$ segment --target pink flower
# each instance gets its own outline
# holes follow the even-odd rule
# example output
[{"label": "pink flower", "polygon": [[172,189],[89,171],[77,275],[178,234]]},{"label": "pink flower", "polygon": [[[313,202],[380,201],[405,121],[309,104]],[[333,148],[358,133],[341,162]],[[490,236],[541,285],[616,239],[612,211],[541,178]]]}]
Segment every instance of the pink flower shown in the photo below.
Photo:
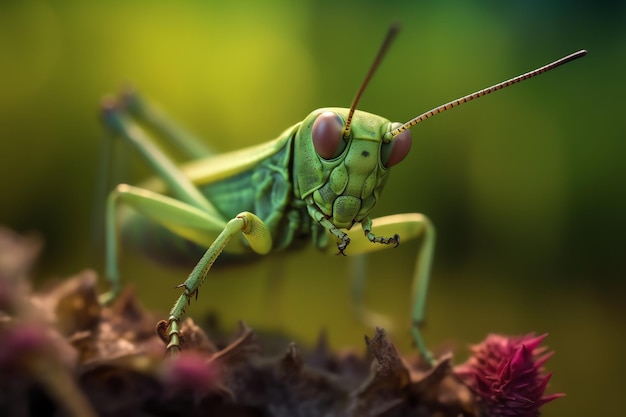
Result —
[{"label": "pink flower", "polygon": [[546,352],[547,348],[539,346],[547,334],[536,337],[532,334],[520,337],[513,337],[491,334],[481,343],[471,347],[473,355],[463,364],[455,368],[455,373],[463,379],[479,398],[480,403],[486,408],[488,415],[495,417],[534,417],[540,414],[539,410],[541,406],[557,398],[564,396],[564,394],[543,395],[552,373],[544,373],[543,365],[553,355],[553,351]]},{"label": "pink flower", "polygon": [[43,325],[36,323],[24,322],[5,329],[0,329],[0,337],[2,341],[0,344],[0,369],[21,366],[31,361],[37,357],[48,354],[52,354],[54,348],[51,342],[48,331]]},{"label": "pink flower", "polygon": [[190,390],[200,392],[207,392],[218,385],[219,377],[219,373],[216,364],[208,361],[208,356],[192,351],[184,351],[179,355],[169,360],[163,370],[162,375],[162,380],[168,389],[173,390]]}]

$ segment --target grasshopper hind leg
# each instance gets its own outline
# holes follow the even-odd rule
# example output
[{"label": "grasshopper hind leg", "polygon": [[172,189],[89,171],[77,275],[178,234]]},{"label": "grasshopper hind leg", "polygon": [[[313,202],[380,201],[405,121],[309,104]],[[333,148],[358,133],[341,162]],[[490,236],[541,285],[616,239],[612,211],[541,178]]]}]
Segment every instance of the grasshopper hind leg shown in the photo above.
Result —
[{"label": "grasshopper hind leg", "polygon": [[169,340],[167,347],[168,353],[175,353],[180,351],[180,339],[181,321],[191,300],[197,297],[199,289],[213,264],[233,237],[241,232],[253,251],[261,255],[267,254],[272,249],[272,238],[268,228],[257,216],[249,212],[242,212],[228,222],[224,228],[202,257],[184,283],[178,286],[184,290],[172,308],[168,320],[168,329],[167,336]]},{"label": "grasshopper hind leg", "polygon": [[150,128],[163,138],[167,140],[186,157],[193,160],[207,157],[218,153],[217,151],[178,124],[175,120],[145,99],[132,88],[126,88],[120,96],[120,107],[130,116],[139,123]]}]

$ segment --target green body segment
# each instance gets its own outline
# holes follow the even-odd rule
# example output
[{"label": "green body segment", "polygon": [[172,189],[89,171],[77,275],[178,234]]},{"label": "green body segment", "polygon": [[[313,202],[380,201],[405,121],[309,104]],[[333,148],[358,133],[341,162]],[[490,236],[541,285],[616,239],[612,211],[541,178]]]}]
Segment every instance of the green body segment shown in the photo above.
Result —
[{"label": "green body segment", "polygon": [[[298,126],[294,126],[277,139],[263,145],[206,158],[181,166],[181,170],[215,208],[217,217],[227,221],[243,211],[253,212],[264,222],[272,237],[274,251],[294,245],[294,240],[304,240],[310,233],[311,227],[320,227],[313,224],[304,204],[294,197],[292,182],[291,161],[293,150],[293,136]],[[198,251],[204,252],[214,241],[216,234],[212,233],[195,237],[183,238],[177,228],[151,222],[137,211],[126,214],[124,221],[124,240],[151,258],[179,263],[191,260],[196,263]],[[232,239],[224,251],[230,255],[249,255],[253,253],[245,238]],[[142,184],[143,188],[168,195],[172,192],[161,179],[155,178]],[[238,161],[229,165],[227,175],[220,168],[226,161]]]}]

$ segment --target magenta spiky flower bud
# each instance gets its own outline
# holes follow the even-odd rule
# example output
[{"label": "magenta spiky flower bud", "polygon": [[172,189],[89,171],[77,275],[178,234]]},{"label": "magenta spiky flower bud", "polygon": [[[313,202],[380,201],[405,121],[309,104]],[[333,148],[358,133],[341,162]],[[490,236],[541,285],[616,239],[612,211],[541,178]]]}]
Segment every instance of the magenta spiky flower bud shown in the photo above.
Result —
[{"label": "magenta spiky flower bud", "polygon": [[544,396],[544,392],[552,374],[544,372],[543,366],[554,352],[539,346],[547,334],[536,337],[532,334],[520,337],[513,337],[491,334],[481,343],[471,347],[472,355],[467,362],[455,368],[455,373],[463,379],[474,391],[478,395],[481,405],[485,407],[488,415],[494,417],[535,417],[540,414],[539,410],[541,406],[557,398],[564,396],[564,394],[555,394]]}]

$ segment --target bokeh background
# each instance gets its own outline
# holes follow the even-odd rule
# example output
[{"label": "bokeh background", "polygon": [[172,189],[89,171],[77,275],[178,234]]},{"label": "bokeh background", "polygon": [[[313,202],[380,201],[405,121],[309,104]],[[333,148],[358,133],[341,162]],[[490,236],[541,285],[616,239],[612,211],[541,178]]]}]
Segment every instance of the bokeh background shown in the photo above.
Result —
[{"label": "bokeh background", "polygon": [[[411,156],[392,173],[376,215],[419,211],[427,214],[438,227],[438,240],[425,336],[431,345],[455,345],[461,361],[467,344],[479,342],[488,332],[516,334],[549,332],[548,344],[558,352],[548,364],[554,375],[550,390],[569,394],[545,408],[545,416],[621,415],[624,373],[625,295],[626,128],[623,115],[626,92],[626,14],[624,2],[455,2],[365,1],[237,1],[216,5],[207,2],[37,1],[4,1],[0,3],[0,223],[22,232],[38,232],[47,243],[36,273],[40,280],[66,276],[89,266],[102,272],[101,211],[104,195],[98,188],[98,162],[103,133],[97,116],[100,98],[130,83],[219,150],[229,150],[269,140],[317,107],[349,105],[391,21],[401,21],[404,28],[361,101],[360,108],[402,122],[438,104],[534,68],[583,47],[590,55],[555,71],[437,117],[413,129],[414,145]],[[284,331],[304,345],[313,343],[321,329],[326,329],[333,348],[362,347],[362,336],[374,330],[355,323],[350,316],[346,259],[307,252],[267,258],[258,263],[216,270],[189,312],[196,317],[215,309],[224,328],[231,329],[239,318],[259,329]],[[393,337],[401,351],[410,352],[407,297],[417,244],[408,241],[396,249],[371,255],[367,299],[372,307],[389,315],[396,324]],[[171,288],[183,280],[188,271],[157,267],[124,249],[122,271],[126,283],[133,281],[146,306],[167,311],[178,293]],[[150,172],[122,146],[114,176],[132,182]]]}]

